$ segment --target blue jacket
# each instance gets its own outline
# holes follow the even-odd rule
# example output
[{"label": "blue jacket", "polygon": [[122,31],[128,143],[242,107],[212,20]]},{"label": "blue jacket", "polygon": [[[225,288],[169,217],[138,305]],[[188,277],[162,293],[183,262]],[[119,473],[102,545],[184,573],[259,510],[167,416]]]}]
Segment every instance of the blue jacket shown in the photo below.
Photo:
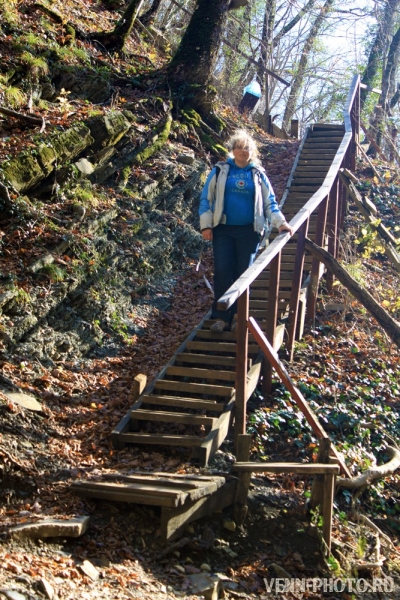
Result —
[{"label": "blue jacket", "polygon": [[[268,221],[277,228],[286,223],[286,219],[280,210],[271,185],[265,173],[264,169],[251,163],[243,169],[236,166],[232,158],[225,162],[220,162],[213,168],[208,177],[201,193],[199,212],[200,218],[200,229],[213,228],[220,224],[229,224],[235,205],[238,201],[237,195],[239,192],[231,187],[226,191],[226,182],[231,169],[231,174],[237,170],[238,184],[246,187],[246,175],[250,170],[254,186],[253,211],[252,220],[255,231],[262,234]],[[249,224],[245,213],[244,218],[246,222],[232,224]],[[228,221],[226,213],[228,213]]]}]

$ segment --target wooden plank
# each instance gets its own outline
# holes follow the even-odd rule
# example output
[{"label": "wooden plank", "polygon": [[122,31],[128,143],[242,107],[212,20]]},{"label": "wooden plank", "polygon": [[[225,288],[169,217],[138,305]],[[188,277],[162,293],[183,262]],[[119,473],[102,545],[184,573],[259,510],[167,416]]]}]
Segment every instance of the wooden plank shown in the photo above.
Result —
[{"label": "wooden plank", "polygon": [[82,495],[91,495],[91,497],[100,497],[105,498],[106,494],[110,500],[164,506],[176,507],[182,505],[188,501],[194,501],[214,493],[223,484],[211,479],[207,481],[198,482],[194,481],[188,482],[176,480],[148,479],[145,482],[142,475],[141,479],[130,477],[124,477],[125,483],[110,483],[97,481],[77,482],[76,491]]},{"label": "wooden plank", "polygon": [[160,471],[135,471],[128,475],[115,471],[109,471],[101,476],[109,476],[122,475],[125,477],[129,477],[138,475],[144,478],[150,477],[148,478],[158,477],[166,480],[173,479],[184,481],[205,482],[214,481],[223,485],[223,484],[228,473],[221,475],[215,475],[209,474],[203,475],[192,473],[180,473]]},{"label": "wooden plank", "polygon": [[339,465],[333,464],[306,463],[282,462],[237,462],[232,465],[232,471],[237,472],[251,472],[260,473],[264,472],[281,473],[290,473],[310,475],[315,474],[324,474],[328,473],[333,474],[339,474],[340,469]]},{"label": "wooden plank", "polygon": [[186,346],[188,350],[196,351],[197,350],[204,352],[204,351],[213,352],[213,353],[218,352],[231,353],[229,354],[236,355],[236,343],[211,342],[207,342],[191,341]]},{"label": "wooden plank", "polygon": [[[236,344],[232,343],[214,342],[200,342],[192,341],[187,343],[187,349],[193,350],[197,350],[202,351],[230,353],[235,356],[236,352]],[[258,346],[254,344],[249,344],[248,350],[249,354],[257,354],[259,350]]]},{"label": "wooden plank", "polygon": [[[252,297],[250,301],[252,303],[254,302],[252,301],[262,300],[266,300],[269,298],[269,294],[270,294],[269,290],[263,290],[257,289],[259,290],[254,290],[254,293],[252,293]],[[282,299],[286,300],[290,298],[290,292],[286,292],[279,290],[278,295],[278,299],[282,300]],[[289,285],[285,286],[289,289],[291,281],[290,279]]]},{"label": "wooden plank", "polygon": [[231,480],[226,482],[225,485],[209,496],[192,503],[186,502],[183,506],[175,508],[163,508],[161,518],[161,534],[163,541],[169,542],[180,536],[189,523],[216,512],[220,511],[233,504],[236,485],[236,480],[232,478]]},{"label": "wooden plank", "polygon": [[217,356],[185,353],[178,353],[176,356],[176,362],[188,363],[205,364],[209,364],[222,366],[229,367],[235,367],[235,357]]},{"label": "wooden plank", "polygon": [[194,383],[165,380],[157,380],[153,389],[159,390],[163,390],[181,392],[200,394],[230,398],[234,392],[234,388],[230,386],[217,385]]},{"label": "wooden plank", "polygon": [[102,478],[111,480],[132,481],[138,481],[156,485],[160,483],[164,486],[170,486],[179,490],[190,490],[195,488],[199,488],[213,484],[218,488],[222,486],[225,482],[225,476],[209,476],[173,473],[151,472],[146,472],[140,471],[127,475],[118,472],[110,473],[103,473]]},{"label": "wooden plank", "polygon": [[120,434],[122,442],[126,444],[138,444],[161,445],[169,446],[196,447],[201,445],[203,438],[198,436],[159,434],[149,434],[141,432],[129,432]]},{"label": "wooden plank", "polygon": [[195,378],[217,380],[235,382],[235,373],[231,371],[227,371],[189,367],[172,366],[167,369],[167,376],[177,376]]},{"label": "wooden plank", "polygon": [[[229,341],[236,342],[237,337],[235,332],[225,331],[217,333],[205,329],[198,332],[196,336],[196,340],[216,340],[216,339],[224,341]],[[254,342],[254,338],[250,335],[250,342]]]},{"label": "wooden plank", "polygon": [[176,507],[183,503],[188,496],[186,492],[179,492],[166,488],[158,488],[156,494],[151,492],[155,490],[150,486],[144,486],[132,484],[122,484],[99,482],[88,482],[74,482],[71,487],[78,495],[114,501],[145,504],[163,506]]},{"label": "wooden plank", "polygon": [[339,148],[340,143],[335,143],[332,139],[326,142],[322,142],[319,138],[312,138],[309,140],[307,140],[303,147],[302,153],[310,151],[317,151],[322,150],[323,152],[330,151],[336,153],[338,146]]},{"label": "wooden plank", "polygon": [[156,422],[161,422],[194,425],[212,427],[217,419],[203,415],[193,415],[193,414],[151,410],[145,409],[131,410],[131,419],[136,420],[142,420]]},{"label": "wooden plank", "polygon": [[214,400],[170,396],[158,395],[146,395],[142,397],[142,405],[154,405],[161,406],[182,408],[220,412],[224,409],[225,405],[224,403],[219,403]]}]

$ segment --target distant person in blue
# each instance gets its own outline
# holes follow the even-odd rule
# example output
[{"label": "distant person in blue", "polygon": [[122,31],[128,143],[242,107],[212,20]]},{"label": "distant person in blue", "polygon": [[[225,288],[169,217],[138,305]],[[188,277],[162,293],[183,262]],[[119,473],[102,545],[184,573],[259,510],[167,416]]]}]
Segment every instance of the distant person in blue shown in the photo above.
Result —
[{"label": "distant person in blue", "polygon": [[227,311],[218,311],[216,305],[217,301],[240,275],[253,263],[263,234],[267,220],[281,232],[288,231],[293,234],[292,229],[279,209],[272,187],[257,158],[257,147],[255,142],[245,130],[237,130],[226,144],[230,151],[227,161],[217,163],[208,176],[201,194],[199,211],[201,232],[204,239],[213,243],[214,266],[214,299],[211,318],[216,320],[210,327],[211,331],[218,332],[228,329],[234,330],[236,325],[233,319],[236,309],[235,304]]},{"label": "distant person in blue", "polygon": [[252,113],[256,106],[261,96],[261,88],[259,83],[255,79],[251,83],[244,88],[244,94],[238,106],[239,113]]}]

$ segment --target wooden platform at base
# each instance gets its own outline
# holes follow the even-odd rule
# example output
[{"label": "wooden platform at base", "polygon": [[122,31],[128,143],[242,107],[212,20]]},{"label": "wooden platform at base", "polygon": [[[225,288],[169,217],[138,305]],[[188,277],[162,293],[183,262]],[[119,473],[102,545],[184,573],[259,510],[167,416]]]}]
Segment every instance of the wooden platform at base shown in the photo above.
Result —
[{"label": "wooden platform at base", "polygon": [[133,473],[129,475],[114,472],[102,474],[101,479],[74,482],[71,487],[77,495],[103,500],[126,502],[161,507],[161,534],[164,542],[170,541],[181,535],[187,524],[202,517],[213,513],[233,504],[236,490],[237,479],[232,477],[183,474],[151,473]]}]

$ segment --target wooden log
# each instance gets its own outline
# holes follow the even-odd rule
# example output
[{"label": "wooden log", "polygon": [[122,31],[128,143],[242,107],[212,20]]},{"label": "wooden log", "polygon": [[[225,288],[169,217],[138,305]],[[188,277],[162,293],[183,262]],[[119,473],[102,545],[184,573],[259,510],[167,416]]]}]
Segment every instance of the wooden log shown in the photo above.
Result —
[{"label": "wooden log", "polygon": [[132,400],[135,402],[138,398],[143,392],[147,384],[147,377],[145,374],[139,373],[141,374],[136,375],[133,380],[131,389],[131,393],[130,395]]},{"label": "wooden log", "polygon": [[347,272],[333,256],[307,238],[306,241],[306,250],[319,259],[371,314],[385,331],[393,342],[400,348],[400,323],[393,319],[386,310],[382,308],[378,302],[374,299],[370,293],[366,290],[353,278]]}]

